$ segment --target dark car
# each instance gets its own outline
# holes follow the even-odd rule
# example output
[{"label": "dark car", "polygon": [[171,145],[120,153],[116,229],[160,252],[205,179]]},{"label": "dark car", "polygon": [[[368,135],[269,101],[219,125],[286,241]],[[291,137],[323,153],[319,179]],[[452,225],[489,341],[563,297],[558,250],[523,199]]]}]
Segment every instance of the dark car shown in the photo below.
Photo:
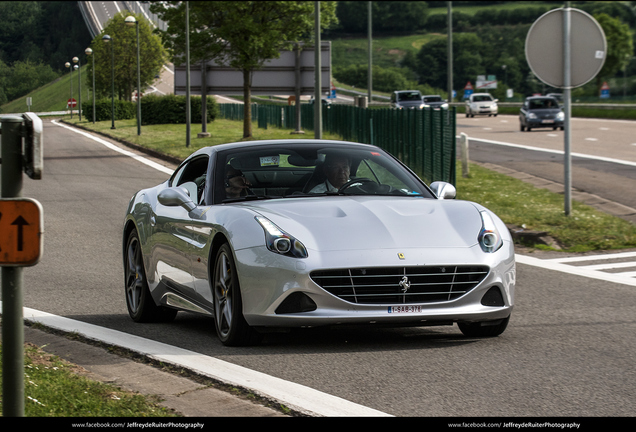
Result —
[{"label": "dark car", "polygon": [[401,91],[394,91],[391,96],[391,104],[392,108],[399,109],[420,109],[424,108],[424,105],[420,91],[416,90],[403,90]]},{"label": "dark car", "polygon": [[564,130],[564,114],[557,100],[553,97],[541,96],[535,97],[527,97],[520,111],[519,117],[520,123],[520,130],[523,131],[527,129],[529,131],[533,128],[551,128],[555,130],[558,128]]},{"label": "dark car", "polygon": [[425,107],[429,107],[434,109],[447,108],[448,108],[448,102],[438,95],[426,95],[422,97],[422,100]]}]

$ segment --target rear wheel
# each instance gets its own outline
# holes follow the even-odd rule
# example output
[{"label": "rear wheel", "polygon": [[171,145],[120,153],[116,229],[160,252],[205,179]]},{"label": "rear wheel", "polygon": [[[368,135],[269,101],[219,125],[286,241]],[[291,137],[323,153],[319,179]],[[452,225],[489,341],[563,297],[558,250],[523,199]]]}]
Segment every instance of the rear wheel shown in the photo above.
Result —
[{"label": "rear wheel", "polygon": [[143,261],[141,246],[138,234],[136,230],[132,230],[129,235],[125,252],[125,292],[127,308],[130,316],[135,322],[165,322],[173,320],[178,312],[174,309],[156,305],[148,287]]},{"label": "rear wheel", "polygon": [[469,322],[459,322],[458,327],[465,336],[474,337],[495,337],[501,335],[505,330],[508,324],[510,317],[504,318],[506,319],[487,322],[467,323]]},{"label": "rear wheel", "polygon": [[221,246],[216,256],[213,279],[213,295],[215,322],[217,334],[222,343],[229,346],[241,346],[255,344],[260,340],[260,334],[248,325],[244,318],[242,311],[242,301],[239,283],[233,256],[230,246],[226,243]]}]

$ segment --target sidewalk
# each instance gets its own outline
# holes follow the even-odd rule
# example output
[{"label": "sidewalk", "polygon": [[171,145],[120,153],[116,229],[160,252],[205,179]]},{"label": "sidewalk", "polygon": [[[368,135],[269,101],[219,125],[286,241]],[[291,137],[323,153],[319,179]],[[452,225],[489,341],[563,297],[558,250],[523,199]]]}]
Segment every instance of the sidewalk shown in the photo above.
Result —
[{"label": "sidewalk", "polygon": [[113,354],[103,348],[36,329],[29,326],[24,326],[24,340],[40,347],[45,351],[84,368],[87,372],[86,376],[92,380],[109,383],[124,389],[146,395],[155,395],[164,401],[159,404],[175,411],[186,417],[292,417],[292,415],[266,406],[257,400],[253,401],[219,388],[215,388],[212,381],[205,383],[162,370],[151,365],[138,362],[120,355]]}]

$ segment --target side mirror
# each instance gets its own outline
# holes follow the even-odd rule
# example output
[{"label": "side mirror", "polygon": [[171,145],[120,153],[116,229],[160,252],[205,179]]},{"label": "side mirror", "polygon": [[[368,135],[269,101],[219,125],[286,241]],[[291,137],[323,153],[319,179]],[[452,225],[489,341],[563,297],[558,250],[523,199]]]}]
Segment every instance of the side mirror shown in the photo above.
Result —
[{"label": "side mirror", "polygon": [[190,197],[188,192],[186,188],[178,187],[173,188],[168,188],[161,191],[157,196],[158,201],[163,205],[168,206],[181,206],[189,212],[193,210],[197,207]]},{"label": "side mirror", "polygon": [[430,184],[430,187],[439,199],[454,199],[456,196],[456,188],[452,184],[445,182],[437,181]]}]

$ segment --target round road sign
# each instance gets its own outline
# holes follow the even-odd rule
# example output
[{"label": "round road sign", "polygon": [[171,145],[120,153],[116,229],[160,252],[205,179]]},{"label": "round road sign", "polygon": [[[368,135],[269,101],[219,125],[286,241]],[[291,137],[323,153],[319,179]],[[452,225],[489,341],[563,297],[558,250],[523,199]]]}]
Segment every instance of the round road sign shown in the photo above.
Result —
[{"label": "round road sign", "polygon": [[[560,88],[564,88],[564,16],[565,10],[562,8],[549,11],[536,20],[528,32],[525,48],[527,61],[533,73],[542,81],[550,86]],[[588,14],[580,10],[570,8],[570,47],[571,67],[570,88],[584,85],[596,76],[603,66],[606,57],[607,47],[606,39],[603,30],[596,20]]]}]

